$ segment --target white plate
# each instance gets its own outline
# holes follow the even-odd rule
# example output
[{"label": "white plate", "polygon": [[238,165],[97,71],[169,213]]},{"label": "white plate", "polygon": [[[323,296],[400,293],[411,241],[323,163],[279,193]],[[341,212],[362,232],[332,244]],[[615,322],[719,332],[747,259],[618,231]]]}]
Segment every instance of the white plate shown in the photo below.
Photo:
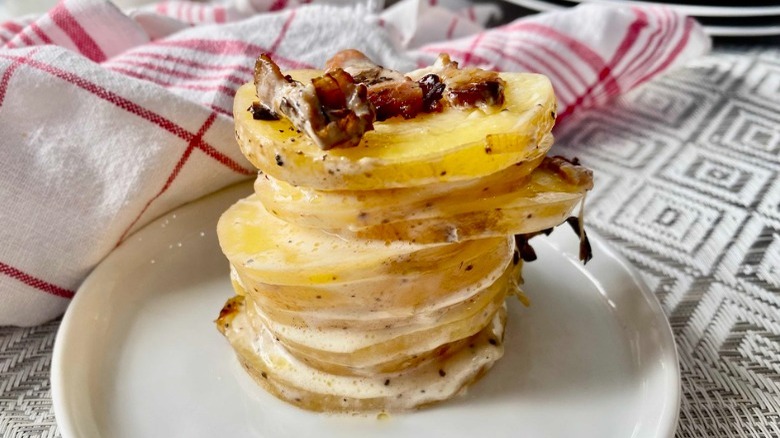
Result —
[{"label": "white plate", "polygon": [[245,183],[189,205],[145,227],[103,261],[82,285],[64,317],[55,345],[52,369],[52,391],[57,421],[64,438],[114,437],[339,437],[440,436],[461,437],[494,436],[563,437],[670,437],[674,433],[679,403],[679,372],[672,334],[658,303],[625,261],[594,236],[594,260],[584,269],[573,254],[577,247],[573,233],[563,230],[532,241],[540,259],[525,268],[526,290],[533,303],[528,309],[511,300],[505,357],[464,396],[424,411],[395,415],[379,421],[375,416],[345,416],[310,413],[283,403],[256,386],[240,367],[227,343],[212,324],[226,298],[232,294],[226,262],[218,248],[214,230],[217,218],[228,205],[252,189]]}]

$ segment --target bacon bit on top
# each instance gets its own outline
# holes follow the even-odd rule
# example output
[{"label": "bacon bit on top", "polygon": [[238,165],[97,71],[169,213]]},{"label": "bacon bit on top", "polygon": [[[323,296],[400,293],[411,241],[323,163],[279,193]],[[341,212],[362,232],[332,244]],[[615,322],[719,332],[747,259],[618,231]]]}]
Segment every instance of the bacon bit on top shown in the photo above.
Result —
[{"label": "bacon bit on top", "polygon": [[433,66],[410,73],[411,77],[435,74],[441,78],[446,88],[444,97],[449,105],[457,107],[479,107],[485,109],[502,106],[504,102],[504,95],[503,91],[505,83],[499,76],[497,72],[489,71],[472,67],[460,69],[457,62],[451,60],[448,54],[440,54]]},{"label": "bacon bit on top", "polygon": [[365,85],[356,83],[349,74],[340,69],[330,70],[320,77],[305,85],[281,74],[279,67],[265,53],[257,59],[254,77],[257,94],[260,104],[274,114],[281,114],[288,118],[295,127],[307,133],[321,149],[326,150],[335,147],[356,147],[365,132],[372,129],[375,116],[373,107],[368,103]]},{"label": "bacon bit on top", "polygon": [[420,114],[442,111],[445,106],[490,108],[502,106],[504,101],[504,82],[497,73],[474,68],[459,69],[457,64],[445,54],[441,54],[434,65],[405,75],[377,64],[356,49],[340,51],[326,63],[326,72],[306,85],[283,75],[277,65],[265,54],[258,58],[255,68],[255,84],[259,101],[249,109],[256,119],[270,120],[282,113],[298,129],[305,132],[323,151],[335,147],[352,147],[359,144],[365,132],[373,129],[373,122],[400,116],[410,120]]}]

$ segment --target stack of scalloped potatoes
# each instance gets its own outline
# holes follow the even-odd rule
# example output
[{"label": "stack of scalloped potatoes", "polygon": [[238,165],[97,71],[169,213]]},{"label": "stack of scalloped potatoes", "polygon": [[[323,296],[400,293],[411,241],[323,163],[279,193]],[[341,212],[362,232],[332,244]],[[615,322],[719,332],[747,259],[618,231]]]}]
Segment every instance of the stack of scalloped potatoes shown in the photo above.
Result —
[{"label": "stack of scalloped potatoes", "polygon": [[[253,194],[225,211],[217,227],[221,246],[230,263],[233,285],[237,295],[227,302],[216,323],[236,351],[240,362],[261,386],[285,401],[316,411],[404,410],[448,399],[479,377],[504,354],[505,297],[517,291],[522,262],[514,235],[530,235],[562,223],[591,186],[590,171],[564,160],[544,157],[551,145],[556,103],[549,80],[541,75],[503,73],[504,99],[498,108],[452,108],[411,118],[395,117],[376,122],[355,147],[323,150],[286,118],[258,121],[249,110],[258,99],[254,83],[245,85],[236,93],[234,110],[237,138],[244,154],[260,171]],[[303,84],[323,72],[293,71],[290,76]]]}]

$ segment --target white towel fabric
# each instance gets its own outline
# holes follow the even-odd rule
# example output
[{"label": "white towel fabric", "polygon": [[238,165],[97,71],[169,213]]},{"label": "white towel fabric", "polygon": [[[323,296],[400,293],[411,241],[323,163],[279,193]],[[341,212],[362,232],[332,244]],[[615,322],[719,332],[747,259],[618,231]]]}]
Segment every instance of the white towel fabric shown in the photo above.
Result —
[{"label": "white towel fabric", "polygon": [[244,160],[233,138],[232,97],[239,84],[250,81],[254,59],[263,52],[270,53],[283,69],[318,67],[337,50],[355,47],[384,65],[405,70],[430,63],[439,52],[448,52],[462,64],[509,71],[531,70],[551,76],[560,102],[560,124],[574,111],[600,104],[708,50],[710,43],[698,24],[667,9],[586,5],[562,12],[524,18],[502,27],[483,32],[483,24],[499,10],[491,5],[472,6],[463,1],[404,0],[383,11],[379,2],[306,4],[306,0],[240,0],[205,3],[170,1],[143,6],[128,13],[102,0],[65,0],[43,15],[20,18],[0,25],[0,325],[35,325],[60,315],[89,271],[116,246],[149,221],[178,206],[253,175],[256,171]]}]

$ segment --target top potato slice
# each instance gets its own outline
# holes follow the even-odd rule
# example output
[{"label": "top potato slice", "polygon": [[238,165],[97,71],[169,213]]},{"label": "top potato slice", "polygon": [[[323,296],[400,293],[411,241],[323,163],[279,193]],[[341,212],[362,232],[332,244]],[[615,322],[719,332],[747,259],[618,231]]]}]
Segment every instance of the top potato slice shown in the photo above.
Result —
[{"label": "top potato slice", "polygon": [[[555,119],[556,102],[551,84],[545,76],[525,73],[501,73],[501,78],[506,82],[504,106],[488,113],[476,108],[468,109],[447,108],[443,113],[422,114],[410,120],[396,117],[374,124],[375,130],[367,132],[358,147],[321,150],[304,133],[299,133],[287,119],[268,121],[254,119],[248,108],[257,100],[254,84],[246,84],[238,90],[234,102],[236,137],[243,153],[260,170],[286,183],[324,190],[358,190],[409,187],[438,182],[465,180],[490,174],[527,159],[536,152],[545,137],[552,129]],[[307,70],[288,72],[292,77],[303,82],[320,75],[321,71]]]}]

